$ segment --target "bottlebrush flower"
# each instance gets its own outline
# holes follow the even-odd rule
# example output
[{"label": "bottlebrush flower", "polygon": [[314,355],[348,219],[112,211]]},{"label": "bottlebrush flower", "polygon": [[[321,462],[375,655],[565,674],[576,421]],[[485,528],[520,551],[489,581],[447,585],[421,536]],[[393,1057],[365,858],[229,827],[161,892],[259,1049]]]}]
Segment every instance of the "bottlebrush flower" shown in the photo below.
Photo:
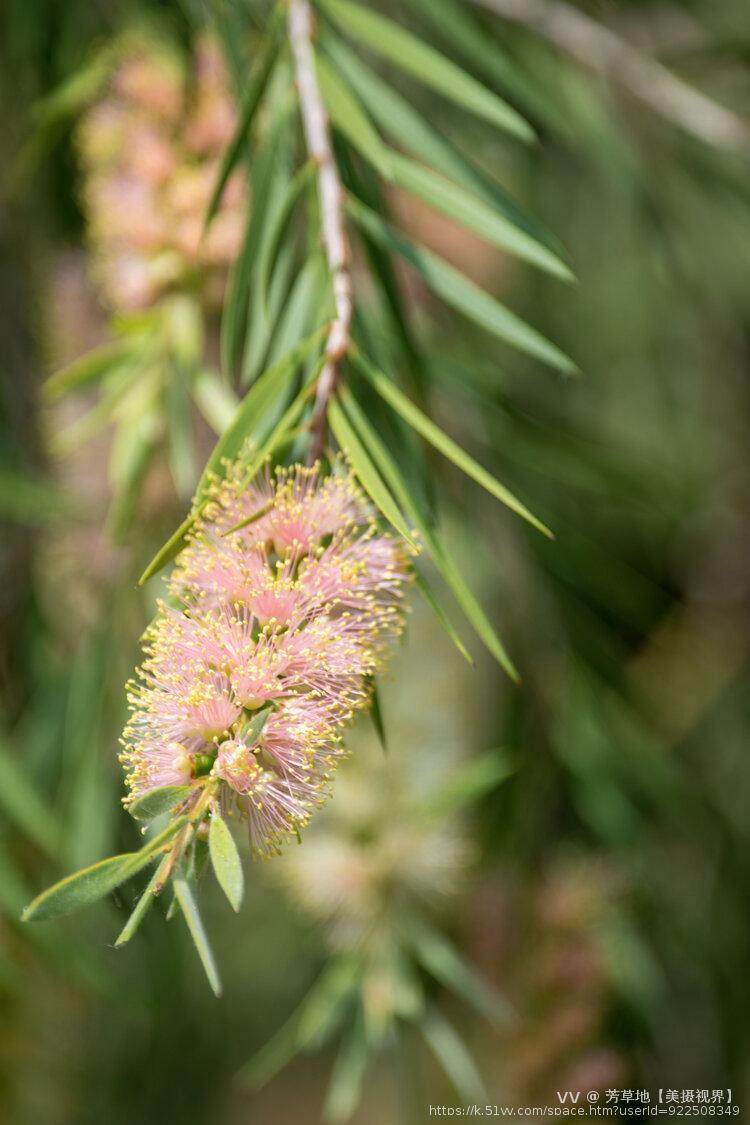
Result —
[{"label": "bottlebrush flower", "polygon": [[204,215],[217,178],[222,155],[235,130],[236,118],[220,48],[212,38],[203,35],[196,44],[192,73],[187,75],[179,59],[164,46],[140,39],[126,44],[103,98],[84,115],[77,137],[83,172],[83,198],[95,264],[95,276],[105,300],[117,312],[148,308],[167,290],[190,286],[210,307],[220,304],[228,269],[237,257],[246,220],[247,183],[243,172],[234,173],[223,191],[221,208],[204,237]]},{"label": "bottlebrush flower", "polygon": [[227,465],[225,479],[215,481],[172,575],[170,606],[163,602],[148,634],[143,665],[128,689],[132,715],[122,738],[131,800],[156,787],[194,780],[208,772],[221,782],[224,808],[235,805],[248,822],[252,851],[263,856],[277,851],[284,839],[306,825],[314,808],[325,800],[331,775],[342,754],[342,728],[369,700],[370,678],[380,667],[389,641],[402,630],[409,565],[400,543],[379,530],[350,470],[338,462],[332,475],[322,476],[319,467],[279,469],[242,488],[243,463]]}]

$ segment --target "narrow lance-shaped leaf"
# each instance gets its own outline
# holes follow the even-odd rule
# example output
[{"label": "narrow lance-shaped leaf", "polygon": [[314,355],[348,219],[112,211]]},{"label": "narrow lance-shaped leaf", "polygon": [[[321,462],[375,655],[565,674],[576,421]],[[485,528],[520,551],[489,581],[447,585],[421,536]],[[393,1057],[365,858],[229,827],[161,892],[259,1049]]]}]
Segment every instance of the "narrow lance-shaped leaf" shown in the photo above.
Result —
[{"label": "narrow lance-shaped leaf", "polygon": [[176,898],[180,906],[194,944],[213,992],[219,998],[222,994],[222,987],[214,956],[192,891],[185,877],[181,875],[172,880]]},{"label": "narrow lance-shaped leaf", "polygon": [[92,349],[80,358],[55,372],[46,382],[42,388],[47,399],[57,399],[72,391],[77,390],[89,385],[113,370],[132,360],[132,354],[129,346],[117,341]]},{"label": "narrow lance-shaped leaf", "polygon": [[0,812],[19,828],[26,836],[49,855],[56,856],[61,838],[60,825],[54,810],[50,808],[22,767],[10,746],[0,744]]},{"label": "narrow lance-shaped leaf", "polygon": [[269,703],[253,713],[246,712],[247,717],[237,728],[237,737],[251,746],[255,744],[260,737],[265,727],[269,717],[276,709],[275,703]]},{"label": "narrow lance-shaped leaf", "polygon": [[244,93],[239,112],[239,119],[235,134],[223,154],[216,182],[211,195],[204,222],[204,229],[208,226],[218,210],[225,187],[231,174],[241,157],[243,148],[269,78],[277,53],[282,20],[281,10],[277,9],[270,21],[267,33],[264,37],[263,46]]},{"label": "narrow lance-shaped leaf", "polygon": [[114,943],[116,948],[125,944],[134,936],[152,905],[159,887],[168,873],[171,860],[169,854],[163,858],[146,887],[143,891],[135,905],[125,925]]},{"label": "narrow lance-shaped leaf", "polygon": [[149,821],[165,813],[169,812],[188,797],[190,793],[195,791],[191,785],[167,785],[150,790],[129,805],[128,810],[131,816],[137,820]]},{"label": "narrow lance-shaped leaf", "polygon": [[350,1032],[343,1041],[335,1063],[324,1107],[324,1118],[334,1125],[343,1125],[353,1114],[359,1102],[368,1060],[368,1044],[360,1011]]},{"label": "narrow lance-shaped leaf", "polygon": [[260,302],[265,318],[269,317],[269,292],[271,276],[281,237],[287,228],[298,199],[313,177],[316,167],[313,161],[308,160],[297,172],[289,183],[268,227],[261,249],[258,264],[257,291],[255,298]]},{"label": "narrow lance-shaped leaf", "polygon": [[[389,452],[350,393],[344,391],[342,399],[360,431],[401,506],[417,529],[436,566],[477,634],[494,657],[514,681],[518,682],[520,677],[497,634],[449,553],[433,532],[428,520],[415,501]],[[417,581],[428,602],[435,610],[440,620],[445,620],[447,631],[463,655],[471,660],[423,576],[418,575]]]},{"label": "narrow lance-shaped leaf", "polygon": [[173,482],[178,496],[184,500],[190,499],[196,475],[195,454],[192,429],[190,382],[192,373],[173,361],[166,397],[168,436],[168,459]]},{"label": "narrow lance-shaped leaf", "polygon": [[121,542],[134,517],[144,480],[158,445],[160,423],[156,410],[149,408],[145,413],[132,419],[118,427],[110,452],[109,473],[114,496],[106,519],[106,531],[117,542]]},{"label": "narrow lance-shaped leaf", "polygon": [[396,385],[381,372],[371,366],[360,353],[355,353],[352,360],[385,401],[414,429],[448,459],[497,499],[548,537],[554,538],[552,532],[525,507],[515,496],[480,465],[403,394]]},{"label": "narrow lance-shaped leaf", "polygon": [[302,1002],[286,1022],[249,1062],[242,1067],[238,1074],[239,1081],[257,1089],[263,1086],[282,1069],[299,1050],[321,1046],[338,1026],[357,987],[361,974],[358,959],[351,957],[333,959],[321,973]]},{"label": "narrow lance-shaped leaf", "polygon": [[334,399],[329,406],[328,415],[331,428],[341,449],[348,455],[358,478],[375,505],[405,540],[417,551],[418,547],[394,500],[342,410],[340,404]]},{"label": "narrow lance-shaped leaf", "polygon": [[300,366],[323,340],[326,328],[320,328],[308,336],[275,362],[259,377],[241,401],[231,424],[216,444],[199,481],[197,492],[199,496],[207,487],[212,474],[221,474],[222,462],[234,458],[248,439],[260,441],[267,435],[269,427],[268,421],[275,418],[274,410],[283,397]]},{"label": "narrow lance-shaped leaf", "polygon": [[298,420],[304,409],[306,402],[314,388],[317,376],[325,361],[325,357],[321,357],[306,383],[300,390],[289,406],[284,412],[269,436],[260,447],[249,464],[244,477],[238,487],[241,492],[249,486],[266,459],[288,436]]},{"label": "narrow lance-shaped leaf", "polygon": [[243,896],[244,880],[242,865],[233,836],[225,820],[217,814],[211,816],[209,832],[209,850],[212,865],[218,882],[235,912],[239,912]]},{"label": "narrow lance-shaped leaf", "polygon": [[430,817],[445,817],[463,806],[474,803],[514,773],[517,765],[507,754],[499,750],[494,750],[470,759],[426,800],[424,814]]},{"label": "narrow lance-shaped leaf", "polygon": [[391,155],[372,125],[369,117],[350,90],[323,56],[318,56],[316,62],[323,96],[335,125],[347,138],[374,166],[385,180],[392,179]]},{"label": "narrow lance-shaped leaf", "polygon": [[534,139],[534,132],[522,116],[506,102],[432,47],[384,16],[346,0],[322,0],[322,6],[344,30],[418,80],[472,113],[523,140],[528,141]]},{"label": "narrow lance-shaped leaf", "polygon": [[128,878],[134,853],[128,853],[104,859],[67,877],[42,893],[22,913],[22,921],[40,921],[74,912],[102,898]]},{"label": "narrow lance-shaped leaf", "polygon": [[327,283],[327,273],[322,255],[315,252],[305,261],[292,286],[270,340],[269,361],[274,363],[276,358],[298,343],[312,329],[321,327],[328,318],[323,306]]},{"label": "narrow lance-shaped leaf", "polygon": [[481,67],[488,82],[494,85],[498,83],[518,97],[525,108],[545,119],[549,119],[548,103],[539,96],[539,84],[530,76],[530,68],[520,67],[503,48],[497,38],[490,34],[473,20],[469,7],[458,0],[408,0],[412,7],[416,7],[450,45],[452,50],[461,51],[465,60],[475,70]]},{"label": "narrow lance-shaped leaf", "polygon": [[180,553],[193,526],[205,507],[205,501],[200,501],[210,482],[211,474],[221,474],[223,460],[234,458],[247,438],[261,440],[267,432],[269,415],[273,418],[274,408],[281,400],[299,366],[323,339],[326,328],[320,328],[280,359],[259,378],[239,405],[232,423],[218,441],[209,459],[196,489],[196,497],[199,502],[156,554],[144,571],[138,583],[142,585],[166,566]]},{"label": "narrow lance-shaped leaf", "polygon": [[270,510],[274,503],[274,499],[272,498],[258,508],[250,515],[241,520],[222,533],[222,538],[225,538],[242,530],[256,522],[266,514]]},{"label": "narrow lance-shaped leaf", "polygon": [[251,302],[243,356],[241,366],[241,382],[243,386],[248,386],[256,380],[267,365],[266,359],[276,323],[288,293],[291,280],[298,267],[295,249],[292,240],[281,243],[276,259],[268,289],[265,312],[256,300]]},{"label": "narrow lance-shaped leaf", "polygon": [[151,560],[139,579],[139,585],[143,585],[151,578],[171,562],[183,548],[190,530],[199,516],[204,505],[198,505],[184,520]]},{"label": "narrow lance-shaped leaf", "polygon": [[475,595],[467,583],[461,570],[442,543],[434,541],[431,552],[434,560],[444,580],[450,588],[468,620],[488,650],[508,674],[515,683],[520,682],[520,676],[498,636],[496,631]]},{"label": "narrow lance-shaped leaf", "polygon": [[398,153],[391,153],[390,158],[394,181],[405,190],[417,196],[429,205],[478,235],[496,247],[563,280],[572,281],[574,276],[570,269],[553,253],[501,214],[490,207],[481,199],[437,173]]},{"label": "narrow lance-shaped leaf", "polygon": [[341,76],[356,93],[382,130],[403,148],[451,179],[461,184],[494,208],[536,240],[558,254],[561,250],[558,240],[547,231],[497,182],[485,171],[474,166],[461,151],[439,132],[389,83],[370,69],[333,32],[327,31],[322,38],[327,55]]},{"label": "narrow lance-shaped leaf", "polygon": [[237,397],[222,379],[216,370],[200,370],[195,377],[192,390],[193,400],[206,421],[218,436],[222,435],[232,422],[239,404]]},{"label": "narrow lance-shaped leaf", "polygon": [[445,986],[459,995],[477,1011],[496,1025],[505,1022],[511,1017],[511,1006],[487,981],[482,979],[463,959],[448,940],[434,927],[414,914],[401,915],[400,923],[404,931],[405,938],[413,947],[419,961],[427,971]]},{"label": "narrow lance-shaped leaf", "polygon": [[436,254],[411,242],[397,230],[363,205],[350,199],[346,208],[351,216],[370,236],[398,253],[416,269],[430,288],[446,303],[489,332],[520,350],[567,374],[574,374],[577,369],[574,363],[556,346],[492,296]]},{"label": "narrow lance-shaped leaf", "polygon": [[445,631],[458,651],[467,662],[473,666],[475,662],[460,637],[427,579],[421,572],[415,570],[415,582],[423,597],[432,610]]},{"label": "narrow lance-shaped leaf", "polygon": [[371,689],[370,712],[374,728],[378,737],[382,749],[384,753],[388,754],[388,745],[383,714],[377,681],[373,677]]},{"label": "narrow lance-shaped leaf", "polygon": [[433,1008],[420,1024],[422,1034],[458,1093],[466,1105],[483,1103],[486,1099],[485,1087],[476,1065],[463,1041],[451,1024]]},{"label": "narrow lance-shaped leaf", "polygon": [[28,905],[21,916],[23,921],[40,921],[70,913],[89,905],[105,896],[150,863],[156,854],[188,821],[182,817],[175,820],[137,852],[110,857],[70,875],[46,890]]},{"label": "narrow lance-shaped leaf", "polygon": [[243,337],[251,286],[251,278],[255,269],[269,209],[278,177],[280,177],[281,139],[291,117],[292,104],[286,99],[283,104],[274,106],[271,125],[257,148],[252,171],[252,191],[245,234],[241,248],[230,275],[222,316],[221,339],[222,374],[231,380],[243,346]]}]

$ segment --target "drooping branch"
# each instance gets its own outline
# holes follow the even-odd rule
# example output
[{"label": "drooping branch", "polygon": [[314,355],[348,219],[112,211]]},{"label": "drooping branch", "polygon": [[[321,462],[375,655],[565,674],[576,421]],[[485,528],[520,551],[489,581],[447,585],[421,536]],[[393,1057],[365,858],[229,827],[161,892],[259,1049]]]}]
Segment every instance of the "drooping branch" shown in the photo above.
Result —
[{"label": "drooping branch", "polygon": [[341,362],[349,346],[353,307],[349,249],[344,220],[344,193],[333,152],[328,117],[317,79],[313,46],[314,19],[310,3],[306,0],[290,0],[288,26],[305,139],[309,155],[316,162],[323,245],[332,279],[335,311],[326,342],[325,353],[326,360],[318,379],[311,426],[313,434],[312,458],[319,456],[324,448],[327,422],[327,406],[336,386]]},{"label": "drooping branch", "polygon": [[641,53],[610,29],[597,23],[583,12],[562,0],[473,0],[476,4],[507,20],[524,25],[589,68],[618,82],[645,104],[686,131],[717,147],[750,153],[750,127],[736,114],[680,79],[656,60]]}]

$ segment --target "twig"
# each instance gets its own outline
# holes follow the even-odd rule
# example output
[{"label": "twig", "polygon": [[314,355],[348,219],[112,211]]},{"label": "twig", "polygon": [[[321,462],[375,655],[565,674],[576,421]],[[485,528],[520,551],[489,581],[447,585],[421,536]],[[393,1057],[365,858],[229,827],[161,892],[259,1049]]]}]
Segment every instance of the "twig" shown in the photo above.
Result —
[{"label": "twig", "polygon": [[563,0],[472,0],[478,5],[505,19],[526,26],[588,67],[620,83],[640,100],[687,132],[718,148],[737,150],[750,155],[750,125],[733,112],[697,90],[676,76],[654,59],[642,54],[610,29],[603,26]]},{"label": "twig", "polygon": [[311,455],[313,460],[322,453],[325,443],[328,404],[336,386],[341,361],[348,349],[353,308],[349,250],[344,221],[344,194],[332,148],[328,117],[317,80],[313,47],[313,14],[309,0],[290,0],[288,22],[289,37],[294,60],[296,81],[307,149],[318,168],[317,177],[320,206],[323,245],[332,279],[335,313],[329,330],[325,348],[326,361],[318,378],[311,426],[313,437]]}]

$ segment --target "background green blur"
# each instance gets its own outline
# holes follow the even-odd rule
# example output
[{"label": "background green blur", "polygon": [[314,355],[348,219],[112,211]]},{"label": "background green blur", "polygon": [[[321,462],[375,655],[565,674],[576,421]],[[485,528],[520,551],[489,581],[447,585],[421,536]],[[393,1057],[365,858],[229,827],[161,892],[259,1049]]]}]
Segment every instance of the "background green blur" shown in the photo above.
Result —
[{"label": "background green blur", "polygon": [[[214,1000],[179,924],[152,915],[126,951],[111,948],[131,901],[126,895],[69,920],[23,927],[19,910],[37,891],[69,870],[135,844],[136,829],[122,809],[117,739],[124,717],[124,692],[160,583],[137,589],[137,573],[183,515],[156,472],[127,541],[114,548],[101,532],[107,505],[106,436],[62,461],[47,454],[48,440],[64,417],[39,402],[43,378],[105,335],[87,280],[70,118],[40,124],[34,105],[78,70],[132,12],[109,1],[6,0],[0,28],[0,372],[0,1121],[14,1125],[317,1122],[334,1062],[336,1041],[294,1059],[259,1092],[246,1088],[235,1074],[280,1028],[324,967],[341,954],[341,928],[359,908],[344,882],[322,908],[308,884],[352,875],[341,856],[369,857],[386,831],[403,868],[417,851],[453,847],[460,873],[428,906],[435,926],[508,1002],[508,1016],[494,1026],[433,979],[424,985],[476,1060],[491,1105],[546,1105],[559,1089],[731,1088],[734,1100],[750,1099],[749,963],[750,798],[750,158],[736,147],[707,143],[517,23],[484,22],[511,54],[524,81],[506,93],[533,121],[542,139],[530,152],[500,141],[441,105],[426,110],[562,240],[579,280],[571,288],[530,273],[394,196],[393,207],[427,241],[494,291],[575,357],[583,377],[564,382],[436,309],[414,279],[406,279],[437,388],[431,406],[442,423],[556,530],[548,543],[450,471],[440,478],[456,550],[498,623],[524,678],[519,689],[482,661],[472,672],[421,608],[382,688],[390,751],[384,759],[366,717],[355,733],[339,791],[310,833],[311,870],[299,870],[306,847],[278,864],[248,865],[249,898],[238,918],[208,889],[205,915],[222,968],[226,996]],[[580,8],[749,121],[750,23],[745,0],[593,0]],[[407,1025],[397,1047],[372,1054],[356,1123],[426,1122],[429,1105],[461,1101],[428,1044]],[[443,775],[493,749],[508,763],[508,778],[460,807],[433,839],[415,812],[436,770]],[[152,18],[188,35],[187,4],[148,4]]]}]

